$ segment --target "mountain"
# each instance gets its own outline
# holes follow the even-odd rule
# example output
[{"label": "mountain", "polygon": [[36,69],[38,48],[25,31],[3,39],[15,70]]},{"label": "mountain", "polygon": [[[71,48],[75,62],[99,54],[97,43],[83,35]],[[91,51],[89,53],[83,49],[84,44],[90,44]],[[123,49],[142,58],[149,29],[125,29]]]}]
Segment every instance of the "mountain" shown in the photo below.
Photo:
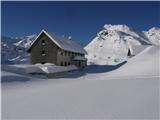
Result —
[{"label": "mountain", "polygon": [[145,35],[150,41],[151,42],[156,45],[159,45],[160,43],[160,28],[156,28],[154,27],[152,28],[147,31],[143,31],[143,32]]},{"label": "mountain", "polygon": [[[84,47],[88,53],[87,57],[88,59],[88,64],[93,64],[104,65],[108,64],[109,65],[117,64],[129,58],[127,56],[129,50],[131,54],[135,54],[135,55],[141,51],[146,47],[143,46],[152,45],[150,44],[156,45],[160,45],[160,28],[156,28],[154,27],[148,30],[149,31],[138,32],[131,28],[130,28],[126,25],[104,25],[103,29],[99,32],[97,34],[93,40],[86,46]],[[22,37],[17,37],[13,38],[2,36],[1,39],[1,57],[2,55],[1,63],[4,64],[20,64],[29,63],[29,55],[27,52],[27,50],[30,46],[32,42],[35,38],[37,34],[33,34],[33,35]]]},{"label": "mountain", "polygon": [[31,44],[36,37],[36,35],[34,34],[29,36],[17,38],[17,39],[21,40],[13,44],[15,45],[15,46],[28,49],[31,45]]},{"label": "mountain", "polygon": [[2,36],[1,41],[1,59],[2,57],[1,62],[3,64],[20,64],[29,63],[29,54],[27,52],[28,47],[30,46],[32,41],[35,39],[36,35],[30,35],[32,36],[20,37],[13,38]]},{"label": "mountain", "polygon": [[138,32],[130,28],[126,25],[104,25],[103,29],[99,32],[98,32],[96,36],[85,48],[85,50],[89,53],[86,56],[88,60],[88,64],[93,64],[104,65],[108,64],[109,65],[117,64],[129,58],[128,55],[129,54],[133,55],[132,56],[137,54],[140,52],[149,45],[150,45],[154,44],[159,45],[158,41],[159,39],[159,29],[150,29],[149,31],[145,32]]}]

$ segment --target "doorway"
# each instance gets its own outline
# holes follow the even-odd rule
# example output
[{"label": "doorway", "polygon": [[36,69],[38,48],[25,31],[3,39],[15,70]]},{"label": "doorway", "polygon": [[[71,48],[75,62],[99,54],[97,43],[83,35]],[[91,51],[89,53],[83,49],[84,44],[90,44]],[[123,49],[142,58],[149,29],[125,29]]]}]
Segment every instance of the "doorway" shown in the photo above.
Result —
[{"label": "doorway", "polygon": [[128,51],[127,56],[132,56],[131,51],[129,48]]}]

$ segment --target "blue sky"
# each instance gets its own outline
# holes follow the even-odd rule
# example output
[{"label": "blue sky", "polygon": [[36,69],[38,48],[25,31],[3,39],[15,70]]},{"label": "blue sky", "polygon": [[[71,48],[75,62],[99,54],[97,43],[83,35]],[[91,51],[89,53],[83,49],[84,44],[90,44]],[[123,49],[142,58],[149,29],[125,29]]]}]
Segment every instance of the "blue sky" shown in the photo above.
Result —
[{"label": "blue sky", "polygon": [[140,31],[142,30],[146,30],[154,26],[156,27],[160,27],[160,2],[135,2],[137,1],[131,2],[113,2],[115,1],[110,2],[106,1],[100,2],[91,2],[83,1],[85,2],[80,1],[78,2],[74,1],[68,2],[62,2],[51,1],[46,2],[42,1],[36,2],[30,1],[32,2],[26,2],[22,1],[20,2],[2,2],[2,15],[2,35],[13,37],[19,36],[24,36],[33,34],[37,34],[43,29],[53,32],[60,35],[70,35],[76,40],[81,43],[85,44],[92,40],[95,36],[97,32],[101,30],[104,24],[125,24],[135,29]]}]

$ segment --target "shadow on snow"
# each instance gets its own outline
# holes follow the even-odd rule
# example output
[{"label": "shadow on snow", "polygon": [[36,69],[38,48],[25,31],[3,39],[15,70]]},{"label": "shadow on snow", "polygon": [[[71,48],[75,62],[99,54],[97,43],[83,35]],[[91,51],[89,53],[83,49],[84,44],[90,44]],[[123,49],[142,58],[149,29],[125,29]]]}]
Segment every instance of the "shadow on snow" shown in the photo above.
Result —
[{"label": "shadow on snow", "polygon": [[[44,78],[40,77],[40,79],[51,79],[66,78],[76,78],[84,76],[87,74],[92,74],[99,73],[110,72],[117,69],[126,63],[126,61],[123,62],[117,65],[90,65],[85,68],[82,70],[74,71],[65,73],[65,74],[55,77],[51,78],[46,78],[46,77]],[[26,82],[31,80],[30,78],[24,75],[25,76],[16,76],[10,75],[8,76],[2,76],[1,81],[2,83],[9,82]],[[29,75],[30,77],[33,76],[31,77],[35,77],[37,76]]]},{"label": "shadow on snow", "polygon": [[57,77],[58,78],[77,78],[83,76],[87,74],[92,74],[99,73],[110,72],[117,69],[128,62],[125,61],[117,65],[90,65],[83,69],[84,70],[73,71],[75,72],[70,72],[64,75]]}]

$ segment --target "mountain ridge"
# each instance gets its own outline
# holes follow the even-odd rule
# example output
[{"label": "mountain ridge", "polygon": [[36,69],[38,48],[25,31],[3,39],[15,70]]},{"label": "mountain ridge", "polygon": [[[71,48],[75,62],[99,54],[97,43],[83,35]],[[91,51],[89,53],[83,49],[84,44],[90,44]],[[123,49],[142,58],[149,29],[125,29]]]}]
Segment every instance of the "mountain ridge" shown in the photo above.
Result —
[{"label": "mountain ridge", "polygon": [[[137,54],[147,47],[147,45],[160,45],[160,33],[159,35],[160,30],[158,29],[157,29],[153,31],[152,28],[148,30],[148,33],[147,33],[136,31],[126,25],[114,25],[108,24],[110,25],[105,24],[101,31],[97,33],[97,35],[85,48],[85,49],[88,53],[88,55],[86,56],[88,60],[88,64],[109,65],[118,64],[128,59],[128,52],[131,51],[129,52],[133,55],[132,56]],[[150,39],[150,34],[149,34],[152,29],[152,34],[154,34],[152,37],[152,39]]]},{"label": "mountain ridge", "polygon": [[[88,59],[88,63],[98,64],[115,64],[115,62],[113,61],[123,61],[124,59],[126,56],[128,48],[129,48],[136,45],[136,46],[145,45],[160,45],[160,28],[156,27],[153,27],[146,31],[142,31],[140,32],[135,30],[131,28],[126,25],[117,25],[105,24],[103,28],[100,32],[98,32],[94,39],[87,45],[83,48],[88,52],[88,56],[86,56]],[[1,37],[1,41],[2,55],[1,53],[2,59],[2,64],[20,64],[29,63],[29,55],[27,52],[27,50],[30,46],[37,35],[33,34],[28,36],[22,37],[18,37],[10,38],[12,37],[3,36]],[[106,48],[103,49],[109,50],[111,55],[114,56],[118,56],[120,57],[116,58],[109,56],[106,56],[110,59],[114,58],[109,62],[107,58],[105,62],[102,62],[101,59],[103,59],[105,55],[102,56],[96,55],[100,57],[99,62],[96,63],[90,59],[94,59],[94,57],[93,53],[98,53],[99,50],[106,51],[101,49],[105,46]],[[108,46],[104,45],[106,44],[110,44]],[[115,52],[116,50],[121,52]],[[92,45],[94,44],[99,44],[97,45]],[[100,47],[95,47],[98,46]],[[123,60],[119,60],[122,59],[123,59]]]}]

